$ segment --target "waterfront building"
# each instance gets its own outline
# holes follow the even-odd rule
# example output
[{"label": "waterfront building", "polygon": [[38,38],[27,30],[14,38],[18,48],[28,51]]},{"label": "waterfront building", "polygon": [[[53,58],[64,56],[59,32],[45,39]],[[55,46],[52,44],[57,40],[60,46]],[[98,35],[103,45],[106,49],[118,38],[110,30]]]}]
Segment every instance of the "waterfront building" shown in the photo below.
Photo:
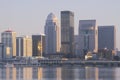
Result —
[{"label": "waterfront building", "polygon": [[115,53],[113,52],[115,51],[105,48],[103,49],[99,49],[97,55],[98,59],[103,60],[113,60],[113,57]]},{"label": "waterfront building", "polygon": [[44,55],[45,51],[45,35],[43,34],[39,34],[41,35],[32,35],[32,46],[33,44],[32,51],[33,51],[32,56],[41,56],[42,57]]},{"label": "waterfront building", "polygon": [[70,11],[61,11],[61,52],[65,54],[72,54],[70,55],[74,54],[74,13]]},{"label": "waterfront building", "polygon": [[16,49],[17,55],[15,56],[24,57],[31,57],[32,55],[32,39],[30,37],[26,36],[22,37],[17,37],[16,42],[17,47],[16,45],[17,48]]},{"label": "waterfront building", "polygon": [[46,49],[45,53],[48,54],[59,52],[60,52],[60,27],[59,26],[57,17],[52,13],[50,13],[47,17],[47,18],[45,26],[45,30],[46,42]]},{"label": "waterfront building", "polygon": [[96,20],[80,20],[79,23],[79,47],[81,55],[80,53],[80,55],[84,57],[88,51],[95,52],[97,52],[98,42],[98,30],[97,32],[98,29],[96,25]]},{"label": "waterfront building", "polygon": [[2,32],[1,37],[1,42],[4,44],[6,52],[4,55],[4,58],[13,58],[11,57],[16,56],[16,32],[9,30],[5,30],[7,31]]},{"label": "waterfront building", "polygon": [[98,29],[98,49],[102,49],[106,48],[110,50],[115,50],[116,46],[116,31],[115,26],[111,26],[113,25],[109,26],[99,26]]}]

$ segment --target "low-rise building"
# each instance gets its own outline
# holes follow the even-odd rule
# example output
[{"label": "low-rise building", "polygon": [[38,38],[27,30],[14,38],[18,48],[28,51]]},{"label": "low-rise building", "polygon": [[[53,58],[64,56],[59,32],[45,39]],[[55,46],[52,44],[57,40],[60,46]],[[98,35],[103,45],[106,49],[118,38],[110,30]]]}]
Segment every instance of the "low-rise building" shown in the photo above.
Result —
[{"label": "low-rise building", "polygon": [[102,60],[112,60],[115,53],[114,54],[114,50],[110,50],[106,48],[104,49],[99,49],[97,55],[98,58]]}]

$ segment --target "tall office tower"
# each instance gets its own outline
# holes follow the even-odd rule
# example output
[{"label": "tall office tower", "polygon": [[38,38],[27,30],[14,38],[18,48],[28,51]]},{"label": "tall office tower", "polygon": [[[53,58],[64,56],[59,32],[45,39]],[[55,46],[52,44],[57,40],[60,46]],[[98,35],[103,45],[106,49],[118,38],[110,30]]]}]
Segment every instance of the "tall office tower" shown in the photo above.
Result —
[{"label": "tall office tower", "polygon": [[33,49],[32,47],[33,54],[31,55],[35,56],[39,56],[42,57],[44,55],[45,51],[45,35],[43,34],[39,35],[32,35],[32,41]]},{"label": "tall office tower", "polygon": [[22,57],[20,56],[27,57],[31,57],[32,55],[32,39],[30,37],[26,36],[22,37],[17,37],[16,41],[16,45],[17,49],[16,47],[17,56]]},{"label": "tall office tower", "polygon": [[4,57],[5,58],[13,58],[11,57],[16,56],[16,32],[10,31],[12,30],[9,30],[2,32],[1,37],[1,41],[5,46],[6,53]]},{"label": "tall office tower", "polygon": [[116,47],[116,31],[115,26],[98,26],[98,49],[102,49],[106,48],[112,50],[114,50]]},{"label": "tall office tower", "polygon": [[74,52],[74,13],[70,11],[61,11],[61,52],[65,54],[73,54]]},{"label": "tall office tower", "polygon": [[54,53],[59,52],[60,52],[60,28],[58,24],[58,20],[56,16],[52,13],[50,13],[47,17],[46,24],[45,25],[45,29],[46,43],[46,54]]},{"label": "tall office tower", "polygon": [[85,56],[85,53],[88,51],[93,51],[91,52],[95,51],[96,52],[97,51],[98,43],[98,31],[97,33],[98,29],[96,25],[96,20],[80,20],[79,23],[79,38],[80,44],[79,42],[79,47],[81,54],[81,56]]}]

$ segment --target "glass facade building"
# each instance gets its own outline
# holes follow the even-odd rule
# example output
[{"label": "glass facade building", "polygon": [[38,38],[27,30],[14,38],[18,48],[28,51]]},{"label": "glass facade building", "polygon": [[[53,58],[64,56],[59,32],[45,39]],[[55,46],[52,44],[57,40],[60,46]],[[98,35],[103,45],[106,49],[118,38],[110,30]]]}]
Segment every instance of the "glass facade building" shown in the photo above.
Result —
[{"label": "glass facade building", "polygon": [[79,39],[80,43],[79,41],[79,47],[81,55],[84,56],[87,51],[91,51],[94,52],[95,51],[96,52],[97,51],[98,41],[98,30],[97,32],[98,29],[96,25],[96,20],[80,20],[79,23]]},{"label": "glass facade building", "polygon": [[61,11],[61,52],[65,54],[73,54],[74,52],[74,13],[70,11]]},{"label": "glass facade building", "polygon": [[4,44],[6,53],[4,54],[4,58],[13,58],[11,57],[16,56],[16,32],[10,31],[12,30],[9,30],[2,32],[1,37],[1,42]]},{"label": "glass facade building", "polygon": [[42,56],[45,52],[45,35],[32,35],[32,46],[33,44],[32,51],[33,51],[32,55],[35,56],[41,56],[42,58]]},{"label": "glass facade building", "polygon": [[98,26],[98,49],[102,49],[106,48],[110,50],[114,50],[116,47],[116,31],[115,26],[111,26],[113,25],[109,26]]}]

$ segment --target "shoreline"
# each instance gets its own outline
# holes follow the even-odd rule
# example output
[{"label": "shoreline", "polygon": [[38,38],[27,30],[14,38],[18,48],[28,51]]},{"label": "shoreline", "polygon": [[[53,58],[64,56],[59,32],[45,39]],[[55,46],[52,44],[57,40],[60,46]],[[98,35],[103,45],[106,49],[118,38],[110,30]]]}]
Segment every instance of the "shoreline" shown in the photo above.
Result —
[{"label": "shoreline", "polygon": [[24,66],[31,67],[40,67],[49,66],[47,67],[51,66],[55,67],[54,66],[56,67],[57,65],[57,67],[68,66],[75,66],[84,67],[88,66],[93,67],[120,67],[120,61],[87,61],[73,60],[41,60],[37,63],[28,63],[14,62],[8,63],[10,62],[5,62],[0,64],[0,66],[3,66],[7,64],[7,63],[11,65],[11,64],[15,66],[19,66],[24,67]]}]

